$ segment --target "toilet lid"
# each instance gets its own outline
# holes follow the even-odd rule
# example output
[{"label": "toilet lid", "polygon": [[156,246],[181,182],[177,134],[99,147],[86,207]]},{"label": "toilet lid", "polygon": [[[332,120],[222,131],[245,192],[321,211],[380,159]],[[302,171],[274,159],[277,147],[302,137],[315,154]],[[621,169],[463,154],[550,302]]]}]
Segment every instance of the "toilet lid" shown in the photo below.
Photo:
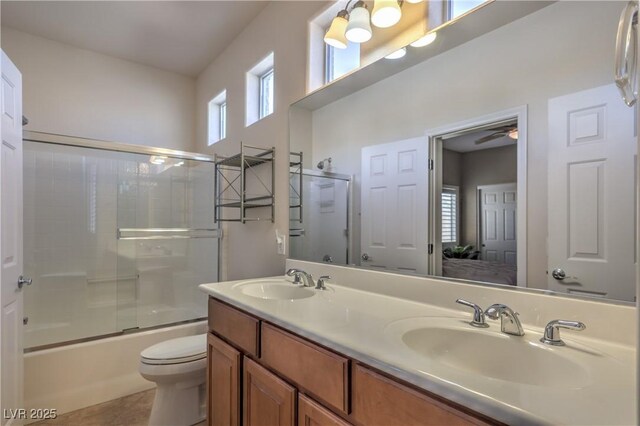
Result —
[{"label": "toilet lid", "polygon": [[173,364],[187,362],[197,360],[206,357],[206,344],[207,334],[196,335],[172,339],[151,346],[141,352],[142,362],[148,364]]}]

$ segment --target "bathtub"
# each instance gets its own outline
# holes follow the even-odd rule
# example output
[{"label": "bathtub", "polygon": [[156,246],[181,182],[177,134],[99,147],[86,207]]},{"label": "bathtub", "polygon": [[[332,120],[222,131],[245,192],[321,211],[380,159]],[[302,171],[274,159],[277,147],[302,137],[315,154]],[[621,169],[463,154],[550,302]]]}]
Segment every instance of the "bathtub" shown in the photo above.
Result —
[{"label": "bathtub", "polygon": [[186,324],[139,332],[32,352],[25,354],[24,363],[24,396],[26,409],[55,409],[61,414],[104,402],[138,392],[153,388],[154,384],[143,379],[138,372],[138,367],[140,352],[147,347],[156,343],[173,338],[203,333],[207,331],[206,320]]}]

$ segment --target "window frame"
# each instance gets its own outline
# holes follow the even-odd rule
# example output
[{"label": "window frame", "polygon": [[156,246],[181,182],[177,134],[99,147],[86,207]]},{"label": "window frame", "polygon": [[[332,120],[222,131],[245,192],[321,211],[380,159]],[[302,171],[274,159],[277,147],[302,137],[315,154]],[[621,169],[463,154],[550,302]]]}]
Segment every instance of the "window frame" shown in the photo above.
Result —
[{"label": "window frame", "polygon": [[329,45],[325,43],[325,64],[324,62],[325,69],[325,84],[331,83],[334,79],[334,47]]},{"label": "window frame", "polygon": [[226,99],[221,103],[219,105],[219,140],[225,139],[227,135],[227,103]]},{"label": "window frame", "polygon": [[[274,90],[275,76],[274,67],[271,67],[259,76],[259,109],[258,120],[262,119],[274,112],[275,91]],[[271,80],[270,87],[265,83],[267,79]]]},{"label": "window frame", "polygon": [[[451,244],[458,245],[460,241],[460,207],[459,209],[460,201],[460,190],[459,186],[451,185],[443,185],[441,195],[440,205],[441,205],[440,211],[441,219],[441,229],[440,236],[442,244]],[[454,223],[449,234],[448,239],[445,239],[444,230],[442,223],[445,217],[444,212],[444,207],[442,199],[445,194],[453,194],[454,198],[452,204],[453,208],[453,212],[449,214],[449,218],[453,218]],[[451,240],[452,232],[454,238]]]},{"label": "window frame", "polygon": [[207,143],[209,147],[223,140],[227,137],[227,90],[225,89],[209,100],[207,110]]}]

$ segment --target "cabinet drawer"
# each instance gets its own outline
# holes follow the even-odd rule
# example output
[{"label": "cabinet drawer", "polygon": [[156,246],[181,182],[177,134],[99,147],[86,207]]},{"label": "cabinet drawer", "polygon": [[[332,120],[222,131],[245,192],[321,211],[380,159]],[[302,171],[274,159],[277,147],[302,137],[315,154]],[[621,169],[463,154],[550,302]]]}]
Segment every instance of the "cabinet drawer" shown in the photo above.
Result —
[{"label": "cabinet drawer", "polygon": [[343,412],[348,414],[348,384],[349,360],[317,346],[302,339],[280,330],[268,324],[262,323],[261,360],[267,365],[292,381],[319,400]]},{"label": "cabinet drawer", "polygon": [[352,417],[357,424],[370,426],[381,425],[387,426],[438,425],[456,426],[461,425],[483,425],[487,423],[440,401],[436,400],[374,372],[360,365],[355,365],[353,372],[353,398]]},{"label": "cabinet drawer", "polygon": [[246,352],[253,355],[258,356],[259,340],[259,320],[210,297],[208,307],[209,311],[208,320],[209,329],[220,335]]},{"label": "cabinet drawer", "polygon": [[309,398],[303,395],[299,395],[298,400],[298,426],[350,426],[347,422]]}]

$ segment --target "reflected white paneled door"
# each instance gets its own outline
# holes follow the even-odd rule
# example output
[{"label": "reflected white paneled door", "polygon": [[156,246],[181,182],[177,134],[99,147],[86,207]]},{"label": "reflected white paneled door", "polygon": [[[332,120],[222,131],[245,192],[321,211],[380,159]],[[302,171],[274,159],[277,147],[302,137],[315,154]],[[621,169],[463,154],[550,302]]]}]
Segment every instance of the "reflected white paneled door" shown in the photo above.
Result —
[{"label": "reflected white paneled door", "polygon": [[[591,296],[633,301],[635,294],[635,272],[636,160],[637,154],[635,113],[621,101],[616,87],[612,84],[574,93],[549,100],[548,186],[549,192],[548,216],[549,224],[548,247],[548,283],[551,290]],[[555,269],[561,269],[567,277],[561,279],[561,274],[552,274]]]},{"label": "reflected white paneled door", "polygon": [[361,266],[366,267],[426,275],[428,262],[427,229],[428,209],[428,144],[426,138],[414,138],[391,143],[371,146],[362,148],[361,227]]},{"label": "reflected white paneled door", "polygon": [[512,265],[517,265],[517,183],[478,186],[478,196],[480,213],[479,240],[481,251],[481,259],[489,261],[495,261]]},{"label": "reflected white paneled door", "polygon": [[23,302],[22,291],[18,286],[18,280],[22,272],[23,265],[22,176],[22,81],[20,72],[2,51],[1,66],[2,79],[0,111],[2,116],[1,121],[0,194],[0,304],[2,311],[0,318],[1,347],[0,354],[0,403],[2,415],[2,424],[10,424],[16,421],[5,417],[12,417],[9,411],[23,407]]}]

